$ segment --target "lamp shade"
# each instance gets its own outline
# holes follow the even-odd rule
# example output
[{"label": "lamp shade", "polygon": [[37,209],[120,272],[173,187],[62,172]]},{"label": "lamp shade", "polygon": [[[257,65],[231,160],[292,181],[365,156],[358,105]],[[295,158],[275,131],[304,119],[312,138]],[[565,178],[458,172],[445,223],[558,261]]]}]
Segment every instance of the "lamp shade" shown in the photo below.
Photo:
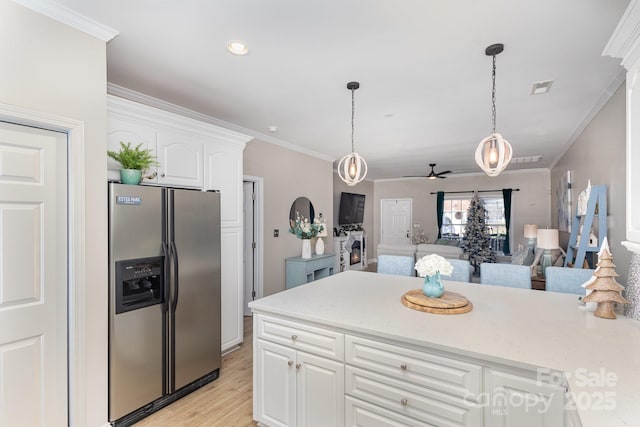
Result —
[{"label": "lamp shade", "polygon": [[537,238],[538,227],[534,224],[525,224],[524,227],[524,237],[527,238]]},{"label": "lamp shade", "polygon": [[559,248],[559,234],[558,229],[539,229],[537,232],[537,247],[543,249],[555,249]]}]

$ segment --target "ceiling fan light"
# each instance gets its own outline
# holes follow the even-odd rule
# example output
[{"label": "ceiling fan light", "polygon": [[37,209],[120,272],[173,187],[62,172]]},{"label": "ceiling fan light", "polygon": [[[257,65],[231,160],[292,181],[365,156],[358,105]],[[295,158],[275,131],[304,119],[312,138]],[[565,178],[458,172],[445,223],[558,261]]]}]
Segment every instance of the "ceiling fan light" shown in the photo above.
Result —
[{"label": "ceiling fan light", "polygon": [[339,177],[349,186],[354,186],[363,180],[367,173],[367,165],[364,159],[358,154],[354,152],[346,155],[339,161],[337,169],[338,169]]},{"label": "ceiling fan light", "polygon": [[[475,153],[475,160],[482,170],[486,172],[488,176],[498,176],[508,165],[512,157],[512,149],[510,144],[498,133],[495,133],[483,139],[478,146]],[[494,154],[497,154],[497,158],[495,162],[491,161]]]}]

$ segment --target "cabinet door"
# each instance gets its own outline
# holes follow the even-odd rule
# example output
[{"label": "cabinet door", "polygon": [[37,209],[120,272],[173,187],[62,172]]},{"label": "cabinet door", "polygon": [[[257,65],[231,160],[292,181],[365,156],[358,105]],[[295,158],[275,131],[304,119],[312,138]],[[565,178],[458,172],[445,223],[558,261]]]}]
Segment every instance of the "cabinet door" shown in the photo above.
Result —
[{"label": "cabinet door", "polygon": [[[156,133],[153,127],[138,123],[134,120],[129,121],[110,116],[109,115],[107,123],[107,136],[108,150],[115,151],[120,151],[120,142],[130,143],[132,147],[142,144],[142,148],[151,150],[153,154],[157,156],[156,149]],[[109,157],[107,162],[108,168],[108,179],[120,180],[119,170],[123,168],[119,163]],[[153,166],[145,172],[145,176],[153,176],[157,167]],[[149,183],[157,183],[157,177],[150,179],[146,179],[142,182]]]},{"label": "cabinet door", "polygon": [[555,427],[564,425],[564,398],[565,388],[556,385],[546,384],[532,379],[494,370],[487,370],[486,381],[486,390],[490,399],[489,406],[485,411],[485,424],[494,427],[507,427],[511,426],[526,427]]},{"label": "cabinet door", "polygon": [[243,165],[242,148],[222,143],[212,142],[206,145],[206,179],[205,190],[217,190],[221,192],[221,224],[223,227],[227,226],[242,226],[242,199],[243,191],[242,187],[243,175]]},{"label": "cabinet door", "polygon": [[255,419],[259,422],[272,427],[295,427],[295,404],[296,370],[295,366],[296,350],[258,339],[257,346],[254,374],[256,381],[255,399],[257,400]]},{"label": "cabinet door", "polygon": [[161,130],[158,134],[158,183],[164,185],[173,185],[195,187],[202,188],[203,184],[204,145],[201,141],[189,135],[165,130]]},{"label": "cabinet door", "polygon": [[344,364],[302,352],[298,352],[296,363],[297,377],[296,406],[297,418],[296,416],[297,425],[301,427],[318,427],[333,426],[340,427],[344,426]]},{"label": "cabinet door", "polygon": [[243,307],[244,293],[242,254],[243,247],[242,232],[241,228],[221,228],[221,235],[221,342],[223,351],[227,350],[243,342]]}]

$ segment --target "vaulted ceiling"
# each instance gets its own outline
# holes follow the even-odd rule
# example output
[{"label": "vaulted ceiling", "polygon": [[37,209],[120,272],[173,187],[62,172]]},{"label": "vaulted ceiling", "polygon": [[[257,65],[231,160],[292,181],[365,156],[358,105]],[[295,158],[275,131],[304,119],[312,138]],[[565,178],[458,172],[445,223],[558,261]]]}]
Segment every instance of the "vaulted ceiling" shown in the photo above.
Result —
[{"label": "vaulted ceiling", "polygon": [[[447,169],[457,172],[479,172],[473,158],[476,145],[491,131],[491,58],[483,52],[489,44],[504,43],[504,52],[497,56],[497,130],[513,145],[514,157],[542,156],[539,162],[512,164],[508,169],[550,167],[623,81],[620,61],[601,55],[629,0],[456,0],[331,0],[311,2],[296,0],[203,0],[163,1],[152,0],[57,0],[62,4],[120,32],[107,46],[108,82],[177,104],[250,130],[261,139],[295,145],[335,160],[351,151],[351,95],[345,83],[355,80],[362,84],[355,94],[355,148],[369,163],[369,179],[428,174],[428,163],[437,163],[436,171]],[[249,53],[241,57],[227,51],[228,41],[240,39],[248,44]],[[534,82],[553,80],[549,94],[531,95]]]}]

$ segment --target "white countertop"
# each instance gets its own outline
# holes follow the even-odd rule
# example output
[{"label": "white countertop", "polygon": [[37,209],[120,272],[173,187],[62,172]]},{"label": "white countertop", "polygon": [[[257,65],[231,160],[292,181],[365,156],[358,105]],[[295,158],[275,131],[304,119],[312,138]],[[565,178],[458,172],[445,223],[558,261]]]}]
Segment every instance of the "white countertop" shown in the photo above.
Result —
[{"label": "white countertop", "polygon": [[250,307],[257,312],[278,314],[376,336],[448,351],[459,354],[529,369],[540,367],[563,371],[567,378],[570,390],[576,397],[583,427],[640,426],[640,323],[621,315],[615,320],[599,319],[579,305],[575,295],[445,281],[445,289],[465,295],[475,305],[471,312],[459,315],[441,315],[419,312],[403,306],[399,300],[407,290],[421,288],[424,279],[354,271],[348,271],[251,302]]}]

